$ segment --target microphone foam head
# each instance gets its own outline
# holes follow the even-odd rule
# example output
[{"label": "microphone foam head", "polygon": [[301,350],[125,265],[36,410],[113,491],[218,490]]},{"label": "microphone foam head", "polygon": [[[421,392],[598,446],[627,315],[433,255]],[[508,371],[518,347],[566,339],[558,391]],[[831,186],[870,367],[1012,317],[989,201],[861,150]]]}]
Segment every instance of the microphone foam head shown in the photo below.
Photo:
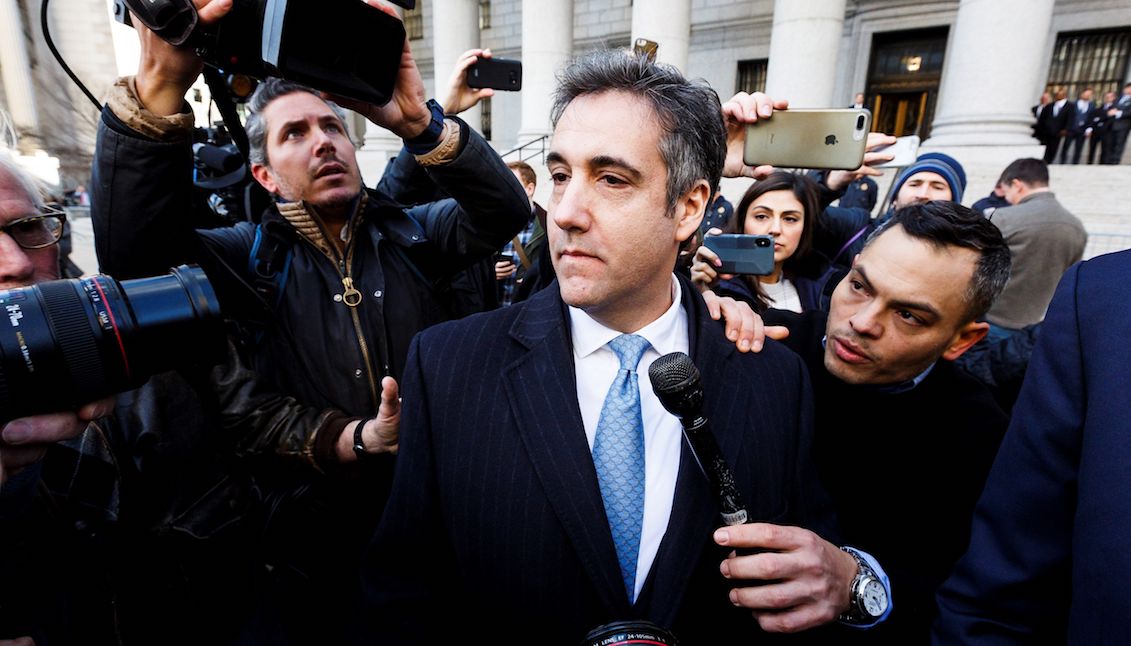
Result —
[{"label": "microphone foam head", "polygon": [[697,414],[702,402],[702,390],[700,373],[687,354],[680,352],[674,352],[662,356],[653,362],[649,368],[649,377],[654,390],[662,405],[671,413],[681,418],[690,415]]}]

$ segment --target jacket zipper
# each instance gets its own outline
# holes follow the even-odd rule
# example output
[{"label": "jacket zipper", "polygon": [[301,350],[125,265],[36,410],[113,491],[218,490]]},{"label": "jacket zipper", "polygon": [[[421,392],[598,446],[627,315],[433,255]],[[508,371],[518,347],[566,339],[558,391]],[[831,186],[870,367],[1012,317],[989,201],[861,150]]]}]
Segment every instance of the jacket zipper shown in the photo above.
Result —
[{"label": "jacket zipper", "polygon": [[324,240],[331,243],[330,247],[334,255],[325,254],[331,261],[336,263],[345,290],[342,295],[342,300],[349,310],[363,358],[364,368],[368,383],[374,413],[378,410],[380,402],[379,391],[373,372],[368,345],[361,324],[357,309],[362,299],[362,293],[354,287],[352,278],[350,274],[350,268],[355,241],[355,233],[361,218],[360,214],[363,204],[358,204],[358,209],[349,222],[350,232],[344,256],[337,253],[337,247],[332,242],[326,231],[320,217],[315,216],[314,220],[318,225]]}]

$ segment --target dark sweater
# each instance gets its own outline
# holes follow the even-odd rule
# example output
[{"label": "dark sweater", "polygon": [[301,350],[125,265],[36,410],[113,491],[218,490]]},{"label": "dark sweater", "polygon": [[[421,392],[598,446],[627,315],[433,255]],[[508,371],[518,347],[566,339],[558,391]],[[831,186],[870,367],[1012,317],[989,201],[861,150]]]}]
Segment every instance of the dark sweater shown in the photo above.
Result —
[{"label": "dark sweater", "polygon": [[919,385],[900,393],[885,393],[872,386],[852,386],[834,377],[823,366],[826,313],[813,311],[802,315],[772,311],[766,314],[766,324],[786,325],[792,331],[785,344],[803,357],[810,371],[815,403],[815,458],[822,483],[833,499],[844,542],[874,554],[891,578],[893,610],[888,620],[879,627],[850,636],[869,644],[927,644],[936,608],[934,594],[967,546],[973,510],[1009,420],[983,385],[942,359]]}]

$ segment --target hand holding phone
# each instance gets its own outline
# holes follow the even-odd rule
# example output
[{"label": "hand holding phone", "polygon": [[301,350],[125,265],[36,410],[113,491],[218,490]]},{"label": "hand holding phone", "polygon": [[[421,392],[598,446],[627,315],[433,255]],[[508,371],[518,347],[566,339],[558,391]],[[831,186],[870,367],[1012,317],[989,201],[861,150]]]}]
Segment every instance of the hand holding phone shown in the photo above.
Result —
[{"label": "hand holding phone", "polygon": [[878,148],[871,152],[881,152],[894,155],[893,159],[889,161],[875,166],[877,168],[901,168],[911,165],[917,159],[920,142],[920,138],[914,134],[909,136],[898,137],[895,143],[891,145]]},{"label": "hand holding phone", "polygon": [[480,58],[467,69],[467,86],[474,88],[489,88],[506,91],[517,91],[522,89],[522,66],[521,61],[513,59],[495,58]]},{"label": "hand holding phone", "polygon": [[781,111],[775,111],[770,119],[760,120],[746,126],[743,160],[748,166],[771,165],[779,167],[854,170],[862,164],[872,114],[866,109],[792,109]]}]

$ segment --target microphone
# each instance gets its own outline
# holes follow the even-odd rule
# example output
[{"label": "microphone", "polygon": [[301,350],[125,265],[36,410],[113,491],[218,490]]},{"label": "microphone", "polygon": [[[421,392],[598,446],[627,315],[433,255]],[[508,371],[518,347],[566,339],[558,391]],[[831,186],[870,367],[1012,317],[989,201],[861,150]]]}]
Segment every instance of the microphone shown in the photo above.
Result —
[{"label": "microphone", "polygon": [[664,408],[679,419],[693,456],[710,483],[720,508],[723,523],[728,526],[743,524],[748,521],[748,514],[730,467],[726,462],[710,429],[708,419],[702,414],[703,392],[700,374],[688,355],[681,352],[673,352],[662,356],[651,364],[648,372],[654,391]]}]

